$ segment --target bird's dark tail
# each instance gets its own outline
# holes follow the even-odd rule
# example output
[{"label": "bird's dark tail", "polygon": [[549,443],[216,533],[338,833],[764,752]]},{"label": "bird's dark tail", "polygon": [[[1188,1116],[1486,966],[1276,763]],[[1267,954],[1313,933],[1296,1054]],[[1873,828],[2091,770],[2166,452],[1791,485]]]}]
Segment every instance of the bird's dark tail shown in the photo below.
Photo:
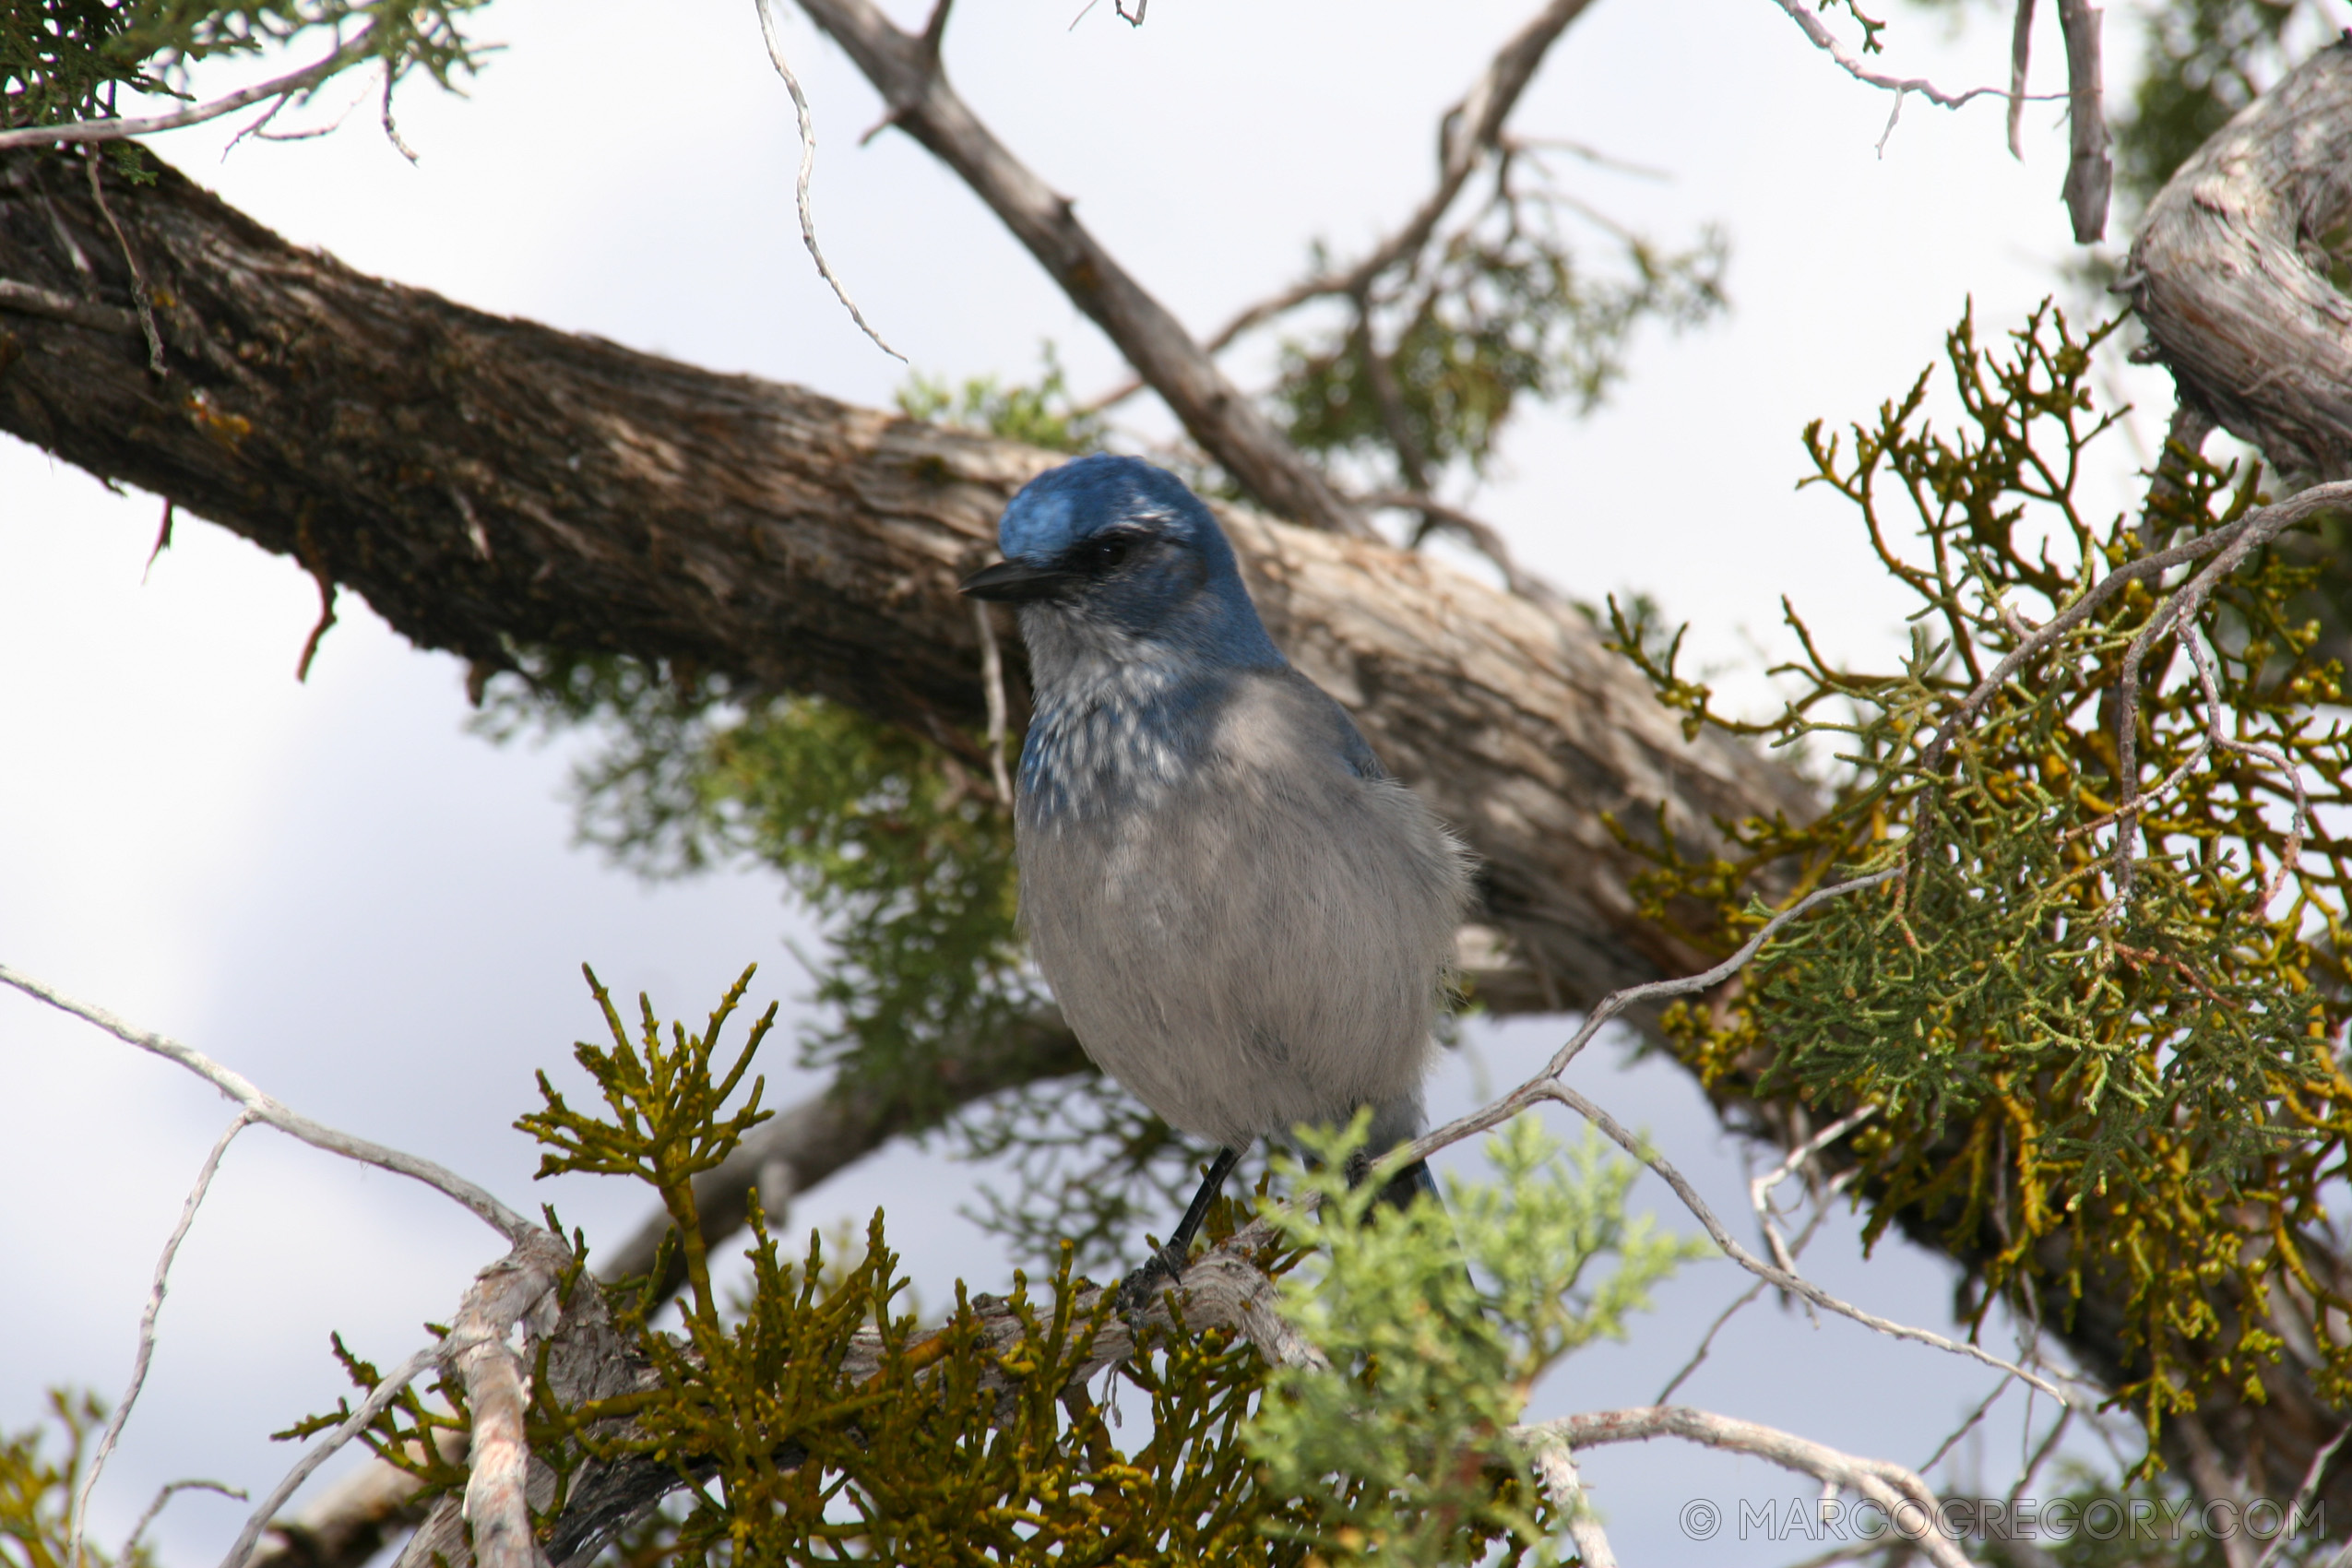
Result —
[{"label": "bird's dark tail", "polygon": [[1382,1191],[1379,1201],[1387,1206],[1400,1209],[1409,1207],[1418,1196],[1426,1194],[1438,1198],[1439,1191],[1426,1160],[1417,1160],[1391,1178]]}]

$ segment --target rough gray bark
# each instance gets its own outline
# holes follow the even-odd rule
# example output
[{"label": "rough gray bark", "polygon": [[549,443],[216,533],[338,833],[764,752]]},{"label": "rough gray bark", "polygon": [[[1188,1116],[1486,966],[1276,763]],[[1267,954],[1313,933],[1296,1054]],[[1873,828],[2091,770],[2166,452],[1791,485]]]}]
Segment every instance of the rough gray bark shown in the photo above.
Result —
[{"label": "rough gray bark", "polygon": [[2352,42],[2340,42],[2319,52],[2235,117],[2169,180],[2148,208],[2120,284],[2150,334],[2144,354],[2171,369],[2181,394],[2237,436],[2259,447],[2291,487],[2352,476],[2352,304],[2334,285],[2324,244],[2352,214]]}]

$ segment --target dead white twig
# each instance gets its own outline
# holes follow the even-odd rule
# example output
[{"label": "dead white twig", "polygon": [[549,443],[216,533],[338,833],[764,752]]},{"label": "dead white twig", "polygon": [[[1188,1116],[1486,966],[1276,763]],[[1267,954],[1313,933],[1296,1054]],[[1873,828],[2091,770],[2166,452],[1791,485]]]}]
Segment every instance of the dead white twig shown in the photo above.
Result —
[{"label": "dead white twig", "polygon": [[[103,1431],[74,1501],[67,1562],[79,1568],[90,1496],[143,1389],[156,1343],[156,1325],[168,1289],[170,1271],[231,1142],[256,1118],[251,1110],[241,1110],[216,1141],[202,1164],[179,1217],[159,1257],[139,1324],[135,1362],[129,1383]],[[168,1487],[133,1533],[133,1540],[171,1495]]]},{"label": "dead white twig", "polygon": [[[148,1528],[174,1496],[185,1491],[206,1491],[240,1501],[248,1500],[246,1490],[210,1479],[190,1479],[170,1482],[161,1487],[136,1522],[119,1552],[118,1562],[130,1563]],[[74,1555],[79,1556],[77,1545]]]},{"label": "dead white twig", "polygon": [[[1879,1108],[1873,1104],[1867,1104],[1803,1142],[1772,1170],[1750,1181],[1751,1203],[1776,1264],[1793,1275],[1797,1270],[1794,1253],[1778,1228],[1776,1209],[1770,1195],[1773,1189],[1812,1159],[1818,1152],[1876,1114]],[[1807,1308],[1809,1318],[1813,1314],[1809,1303]]]},{"label": "dead white twig", "polygon": [[1811,42],[1830,56],[1849,76],[1864,84],[1895,93],[1892,113],[1878,147],[1882,152],[1897,122],[1904,97],[1914,92],[1944,109],[1956,109],[1981,96],[2013,97],[2013,93],[1990,87],[1974,88],[1955,94],[1944,92],[1925,77],[1899,77],[1871,71],[1846,49],[1816,14],[1809,0],[1774,0],[1776,5],[1796,22]]},{"label": "dead white twig", "polygon": [[453,1338],[421,1349],[390,1372],[340,1425],[311,1447],[250,1515],[220,1568],[244,1568],[261,1535],[289,1499],[329,1456],[341,1449],[370,1424],[411,1383],[440,1360],[456,1342]]},{"label": "dead white twig", "polygon": [[1778,1430],[1686,1407],[1661,1406],[1586,1413],[1514,1430],[1531,1444],[1557,1441],[1573,1450],[1669,1436],[1759,1458],[1860,1495],[1883,1510],[1891,1527],[1942,1568],[1968,1568],[1967,1560],[1936,1527],[1937,1496],[1918,1475],[1891,1462],[1854,1456]]},{"label": "dead white twig", "polygon": [[2032,18],[2038,0],[2015,0],[2012,42],[2011,83],[2006,125],[2008,147],[2013,158],[2022,160],[2022,122],[2030,59]]},{"label": "dead white twig", "polygon": [[[1534,1098],[1555,1100],[1576,1111],[1663,1180],[1728,1257],[1763,1280],[1826,1310],[1892,1337],[1907,1340],[1964,1357],[2022,1379],[2064,1404],[2068,1396],[2055,1383],[1968,1343],[1878,1316],[1833,1295],[1800,1276],[1757,1257],[1737,1241],[1689,1181],[1670,1162],[1581,1093],[1558,1081],[1546,1081]],[[1419,1158],[1423,1139],[1411,1146]]]},{"label": "dead white twig", "polygon": [[885,341],[872,327],[822,254],[814,227],[811,192],[815,148],[813,114],[802,87],[783,53],[775,28],[770,0],[754,0],[762,36],[771,65],[785,84],[796,114],[801,150],[795,190],[797,212],[803,242],[818,271],[861,330],[884,351],[905,364],[906,357]]},{"label": "dead white twig", "polygon": [[189,1047],[169,1038],[136,1028],[110,1012],[76,999],[0,963],[0,982],[92,1024],[129,1044],[172,1062],[205,1079],[258,1121],[322,1150],[416,1180],[455,1200],[516,1244],[540,1230],[479,1185],[430,1160],[348,1134],[302,1115],[271,1098],[238,1074]]}]

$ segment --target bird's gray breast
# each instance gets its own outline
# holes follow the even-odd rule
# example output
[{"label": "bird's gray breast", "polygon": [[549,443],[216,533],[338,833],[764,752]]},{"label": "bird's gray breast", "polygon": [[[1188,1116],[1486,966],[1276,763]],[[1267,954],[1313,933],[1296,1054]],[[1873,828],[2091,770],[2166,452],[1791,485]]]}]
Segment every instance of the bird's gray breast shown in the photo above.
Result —
[{"label": "bird's gray breast", "polygon": [[[1175,1126],[1227,1145],[1415,1097],[1426,1059],[1434,1007],[1468,890],[1461,849],[1406,789],[1349,765],[1362,745],[1331,701],[1292,671],[1245,671],[1190,710],[1188,730],[1158,751],[1090,742],[1099,789],[1093,810],[1051,810],[1025,767],[1019,841],[1023,909],[1037,956],[1079,1039],[1096,1062]],[[1118,787],[1131,762],[1138,789]]]}]

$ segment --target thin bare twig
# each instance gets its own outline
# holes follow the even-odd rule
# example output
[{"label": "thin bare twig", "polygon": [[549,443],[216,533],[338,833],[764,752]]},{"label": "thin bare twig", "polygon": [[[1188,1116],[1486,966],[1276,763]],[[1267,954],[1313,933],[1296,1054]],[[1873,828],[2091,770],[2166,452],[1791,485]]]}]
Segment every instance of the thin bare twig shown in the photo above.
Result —
[{"label": "thin bare twig", "polygon": [[393,96],[396,84],[396,73],[392,62],[387,59],[385,64],[380,109],[380,125],[388,141],[412,166],[419,164],[419,157],[404,139],[398,129],[393,108]]},{"label": "thin bare twig", "polygon": [[1547,1084],[1542,1097],[1569,1106],[1666,1182],[1728,1257],[1754,1275],[1820,1307],[1893,1337],[1913,1341],[1964,1357],[2018,1377],[2064,1404],[2066,1394],[2049,1380],[1974,1346],[1926,1330],[1883,1318],[1836,1298],[1811,1281],[1756,1257],[1736,1240],[1690,1182],[1669,1161],[1621,1124],[1605,1111],[1574,1089],[1557,1082]]},{"label": "thin bare twig", "polygon": [[120,1550],[118,1561],[126,1564],[130,1562],[148,1528],[160,1514],[172,1499],[182,1491],[203,1491],[241,1501],[248,1501],[248,1493],[244,1489],[210,1479],[190,1479],[170,1482],[161,1487],[140,1515]]},{"label": "thin bare twig", "polygon": [[2278,864],[2266,881],[2261,898],[2261,907],[2265,910],[2299,861],[2310,820],[2310,808],[2300,768],[2281,752],[2231,737],[2223,732],[2220,703],[2215,676],[2202,637],[2191,629],[2184,636],[2206,701],[2207,725],[2204,746],[2216,745],[2269,763],[2287,778],[2295,794],[2295,812]]},{"label": "thin bare twig", "polygon": [[1925,77],[1898,77],[1871,71],[1843,47],[1805,0],[1773,0],[1797,24],[1814,46],[1825,53],[1851,77],[1867,85],[1896,93],[1896,113],[1903,96],[1915,93],[1942,108],[1956,109],[1976,99],[1984,96],[2010,97],[2003,89],[1990,87],[1974,88],[1955,94],[1944,92]]},{"label": "thin bare twig", "polygon": [[[1710,1325],[1689,1359],[1661,1390],[1652,1403],[1661,1405],[1707,1360],[1715,1339],[1732,1318],[1761,1296],[1768,1282],[1759,1279],[1724,1309]],[[1800,1257],[1828,1214],[1828,1200],[1841,1191],[1854,1173],[1851,1170],[1838,1173],[1824,1188],[1803,1229],[1787,1245],[1791,1259]]]},{"label": "thin bare twig", "polygon": [[168,1060],[200,1076],[260,1122],[322,1150],[416,1180],[453,1199],[515,1244],[540,1229],[480,1186],[433,1161],[345,1134],[298,1113],[263,1092],[242,1075],[183,1043],[128,1024],[110,1012],[68,996],[46,984],[0,963],[0,982],[92,1024],[129,1044]]},{"label": "thin bare twig", "polygon": [[369,27],[326,57],[306,67],[205,103],[163,114],[130,119],[105,119],[0,131],[0,152],[22,146],[91,143],[131,138],[202,123],[267,99],[290,97],[315,86],[374,52],[374,28]]},{"label": "thin bare twig", "polygon": [[[2316,1495],[2328,1467],[2352,1432],[2352,1424],[2347,1424],[2314,1454],[2287,1515],[2289,1523],[2305,1515]],[[2275,1535],[2257,1562],[2256,1568],[2270,1568],[2291,1538],[2290,1529],[2282,1528]]]},{"label": "thin bare twig", "polygon": [[[168,1289],[170,1270],[232,1141],[256,1118],[250,1110],[241,1110],[211,1147],[183,1206],[182,1212],[159,1257],[139,1324],[134,1368],[128,1384],[97,1444],[74,1502],[67,1562],[77,1566],[82,1561],[82,1543],[87,1527],[89,1498],[143,1389],[156,1343],[156,1325]],[[169,1492],[158,1498],[154,1506],[160,1510]]]},{"label": "thin bare twig", "polygon": [[[1777,1167],[1750,1181],[1751,1204],[1775,1261],[1791,1275],[1797,1272],[1795,1254],[1779,1230],[1769,1193],[1813,1158],[1820,1150],[1877,1114],[1879,1106],[1867,1104],[1813,1135],[1790,1152]],[[1812,1317],[1812,1308],[1808,1304],[1808,1317]]]},{"label": "thin bare twig", "polygon": [[[1500,147],[1503,126],[1554,41],[1587,8],[1592,0],[1553,0],[1503,46],[1467,92],[1440,118],[1439,175],[1435,186],[1396,231],[1349,267],[1310,277],[1244,309],[1205,342],[1206,351],[1214,355],[1253,328],[1313,300],[1365,294],[1379,278],[1420,254],[1483,158]],[[1136,379],[1110,391],[1088,405],[1090,412],[1107,409],[1141,390],[1144,383]]]},{"label": "thin bare twig", "polygon": [[325,1461],[364,1430],[407,1386],[442,1359],[449,1342],[420,1349],[388,1374],[342,1423],[303,1455],[250,1515],[220,1568],[244,1568],[262,1533],[291,1497]]},{"label": "thin bare twig", "polygon": [[2013,1510],[2029,1487],[2039,1469],[2052,1453],[2076,1413],[2073,1407],[2061,1407],[2059,1417],[2031,1456],[2010,1491],[2007,1501]]},{"label": "thin bare twig", "polygon": [[[775,28],[770,0],[754,0],[763,40],[773,68],[784,82],[795,111],[802,153],[795,183],[796,208],[803,243],[819,272],[859,328],[884,352],[905,363],[907,358],[884,340],[867,320],[821,252],[814,220],[811,191],[815,148],[813,114],[802,87],[783,53]],[[944,25],[947,8],[944,4],[934,13],[935,25]]]},{"label": "thin bare twig", "polygon": [[1929,1472],[1971,1431],[1977,1426],[2011,1384],[2012,1378],[2006,1376],[1997,1381],[1991,1389],[1963,1421],[1945,1437],[1930,1456],[1918,1469],[1922,1476]]}]

